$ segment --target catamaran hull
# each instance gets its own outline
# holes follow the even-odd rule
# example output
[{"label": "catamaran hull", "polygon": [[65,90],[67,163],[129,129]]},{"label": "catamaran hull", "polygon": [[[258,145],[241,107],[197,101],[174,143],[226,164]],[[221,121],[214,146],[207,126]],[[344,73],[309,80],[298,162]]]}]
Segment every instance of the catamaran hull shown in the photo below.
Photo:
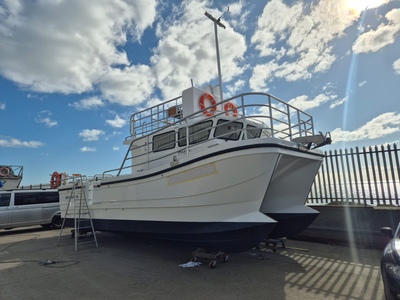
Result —
[{"label": "catamaran hull", "polygon": [[271,232],[268,237],[271,238],[292,237],[299,234],[309,227],[319,215],[319,212],[309,208],[305,207],[308,211],[304,213],[298,212],[294,213],[276,214],[272,213],[267,215],[279,222],[278,223]]},{"label": "catamaran hull", "polygon": [[290,237],[299,234],[312,224],[319,214],[319,212],[308,207],[305,204],[316,174],[322,162],[323,156],[308,153],[291,151],[284,151],[279,158],[269,186],[264,198],[260,211],[279,222],[267,237],[271,238]]},{"label": "catamaran hull", "polygon": [[[94,227],[97,231],[112,232],[120,232],[129,233],[136,236],[168,240],[198,247],[209,250],[222,251],[228,253],[236,253],[245,251],[252,248],[257,245],[266,238],[276,224],[274,223],[260,223],[208,222],[171,222],[149,221],[115,220],[93,219]],[[66,219],[66,227],[74,227],[73,223],[73,219]]]},{"label": "catamaran hull", "polygon": [[[87,184],[93,186],[86,186],[90,209],[95,229],[99,231],[130,232],[136,235],[179,241],[198,247],[232,253],[250,249],[266,238],[276,224],[275,220],[260,212],[262,202],[279,156],[272,148],[267,152],[260,148],[211,155],[186,162],[181,158],[180,166],[161,172],[154,171],[139,177],[130,175],[117,177]],[[64,217],[72,187],[61,187],[59,191],[62,214]],[[73,207],[70,206],[66,226],[73,226]]]}]

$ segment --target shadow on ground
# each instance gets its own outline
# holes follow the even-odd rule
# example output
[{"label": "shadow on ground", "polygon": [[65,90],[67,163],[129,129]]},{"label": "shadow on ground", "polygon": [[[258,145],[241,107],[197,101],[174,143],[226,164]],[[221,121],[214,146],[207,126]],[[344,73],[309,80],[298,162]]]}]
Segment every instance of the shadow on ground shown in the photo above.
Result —
[{"label": "shadow on ground", "polygon": [[[208,267],[208,260],[200,259],[202,266],[193,268],[183,268],[178,266],[190,261],[193,248],[172,242],[139,238],[126,234],[98,233],[99,248],[95,248],[93,244],[81,245],[76,253],[69,231],[65,229],[60,245],[56,246],[59,231],[33,228],[0,232],[0,261],[8,263],[0,265],[1,282],[0,289],[1,299],[46,299],[55,296],[59,299],[127,299],[322,299],[382,299],[383,291],[379,271],[379,251],[365,249],[359,251],[359,258],[354,263],[348,248],[297,241],[289,241],[287,245],[299,248],[308,248],[309,252],[291,249],[280,249],[274,254],[271,249],[251,250],[237,254],[231,254],[228,263],[219,262],[214,270]],[[45,267],[36,263],[43,260],[62,261],[70,263],[60,263]]]}]

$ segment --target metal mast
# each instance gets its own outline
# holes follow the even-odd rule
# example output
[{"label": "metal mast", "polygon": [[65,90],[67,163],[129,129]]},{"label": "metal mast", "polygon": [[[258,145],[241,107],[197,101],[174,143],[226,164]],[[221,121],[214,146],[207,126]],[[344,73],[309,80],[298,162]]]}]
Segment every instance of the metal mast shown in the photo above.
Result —
[{"label": "metal mast", "polygon": [[[221,74],[220,60],[219,51],[218,36],[217,29],[217,25],[223,28],[224,29],[226,29],[226,26],[220,22],[221,18],[215,19],[212,15],[207,12],[205,12],[205,14],[208,18],[214,22],[215,35],[216,49],[217,60],[218,72],[219,79],[220,95],[220,101],[224,100],[223,99],[222,79]],[[229,12],[229,7],[228,10]]]}]

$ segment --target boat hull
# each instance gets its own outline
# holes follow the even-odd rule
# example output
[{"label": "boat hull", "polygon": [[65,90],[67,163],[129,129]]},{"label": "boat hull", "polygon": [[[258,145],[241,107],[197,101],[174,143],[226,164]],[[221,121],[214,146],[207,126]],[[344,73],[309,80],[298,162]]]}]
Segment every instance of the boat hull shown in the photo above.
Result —
[{"label": "boat hull", "polygon": [[[275,220],[260,212],[260,207],[279,155],[275,150],[258,148],[244,150],[196,159],[191,163],[180,159],[181,167],[161,173],[154,169],[152,173],[141,172],[141,176],[121,176],[90,183],[86,187],[90,209],[95,229],[99,231],[128,232],[141,236],[179,241],[197,247],[231,253],[244,251],[253,248],[266,238],[276,224]],[[71,188],[59,188],[62,214],[64,217]],[[69,216],[66,220],[67,227],[74,225],[70,206]]]},{"label": "boat hull", "polygon": [[[269,236],[276,236],[272,231],[277,221],[269,215],[281,216],[286,213],[286,218],[281,218],[284,237],[289,235],[287,228],[307,209],[304,205],[307,195],[320,162],[320,156],[308,154],[285,145],[273,144],[260,144],[257,140],[245,141],[245,147],[232,147],[230,143],[218,144],[206,153],[195,155],[178,157],[177,164],[171,168],[156,168],[133,175],[126,175],[89,183],[85,187],[95,228],[100,231],[130,232],[136,235],[180,241],[198,247],[229,252],[238,252],[250,249]],[[71,187],[59,187],[62,215],[65,215]],[[299,180],[293,191],[287,186],[292,180]],[[307,180],[300,174],[299,170],[307,171]],[[304,222],[295,226],[307,228]],[[67,220],[70,227],[72,220]],[[299,198],[302,203],[299,208]]]},{"label": "boat hull", "polygon": [[15,176],[11,177],[0,177],[0,179],[3,183],[4,184],[1,188],[0,186],[0,190],[10,190],[19,188],[22,178],[21,176]]},{"label": "boat hull", "polygon": [[273,238],[290,237],[299,234],[312,224],[319,214],[319,212],[305,206],[306,201],[315,177],[322,162],[322,156],[285,150],[280,156],[261,207],[261,212],[278,221],[277,226],[273,229],[268,237]]},{"label": "boat hull", "polygon": [[[213,251],[222,251],[228,253],[233,253],[242,252],[252,248],[257,245],[267,237],[275,225],[275,223],[254,223],[216,222],[173,222],[120,220],[94,219],[93,221],[96,231],[129,233],[141,237],[169,240],[174,242],[178,242]],[[66,227],[73,227],[73,219],[66,219]]]},{"label": "boat hull", "polygon": [[319,212],[314,210],[310,208],[303,207],[309,211],[303,212],[298,211],[294,213],[271,213],[267,215],[279,222],[273,229],[268,236],[268,238],[275,239],[273,238],[292,237],[299,234],[311,225],[318,216]]}]

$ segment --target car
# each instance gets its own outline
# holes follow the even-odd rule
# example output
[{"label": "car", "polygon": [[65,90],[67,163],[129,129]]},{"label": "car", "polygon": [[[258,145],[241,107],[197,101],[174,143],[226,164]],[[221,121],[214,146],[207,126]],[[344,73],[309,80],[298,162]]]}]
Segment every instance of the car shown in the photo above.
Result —
[{"label": "car", "polygon": [[58,190],[52,189],[48,189],[46,190],[12,190],[0,191],[0,229],[8,229],[36,225],[40,225],[43,227],[52,227],[53,229],[57,229],[61,227],[61,215]]},{"label": "car", "polygon": [[400,299],[400,222],[395,232],[393,235],[393,230],[389,227],[382,227],[381,232],[387,235],[390,239],[389,243],[386,245],[381,261],[381,272],[384,285],[384,290],[386,299],[389,300]]}]

